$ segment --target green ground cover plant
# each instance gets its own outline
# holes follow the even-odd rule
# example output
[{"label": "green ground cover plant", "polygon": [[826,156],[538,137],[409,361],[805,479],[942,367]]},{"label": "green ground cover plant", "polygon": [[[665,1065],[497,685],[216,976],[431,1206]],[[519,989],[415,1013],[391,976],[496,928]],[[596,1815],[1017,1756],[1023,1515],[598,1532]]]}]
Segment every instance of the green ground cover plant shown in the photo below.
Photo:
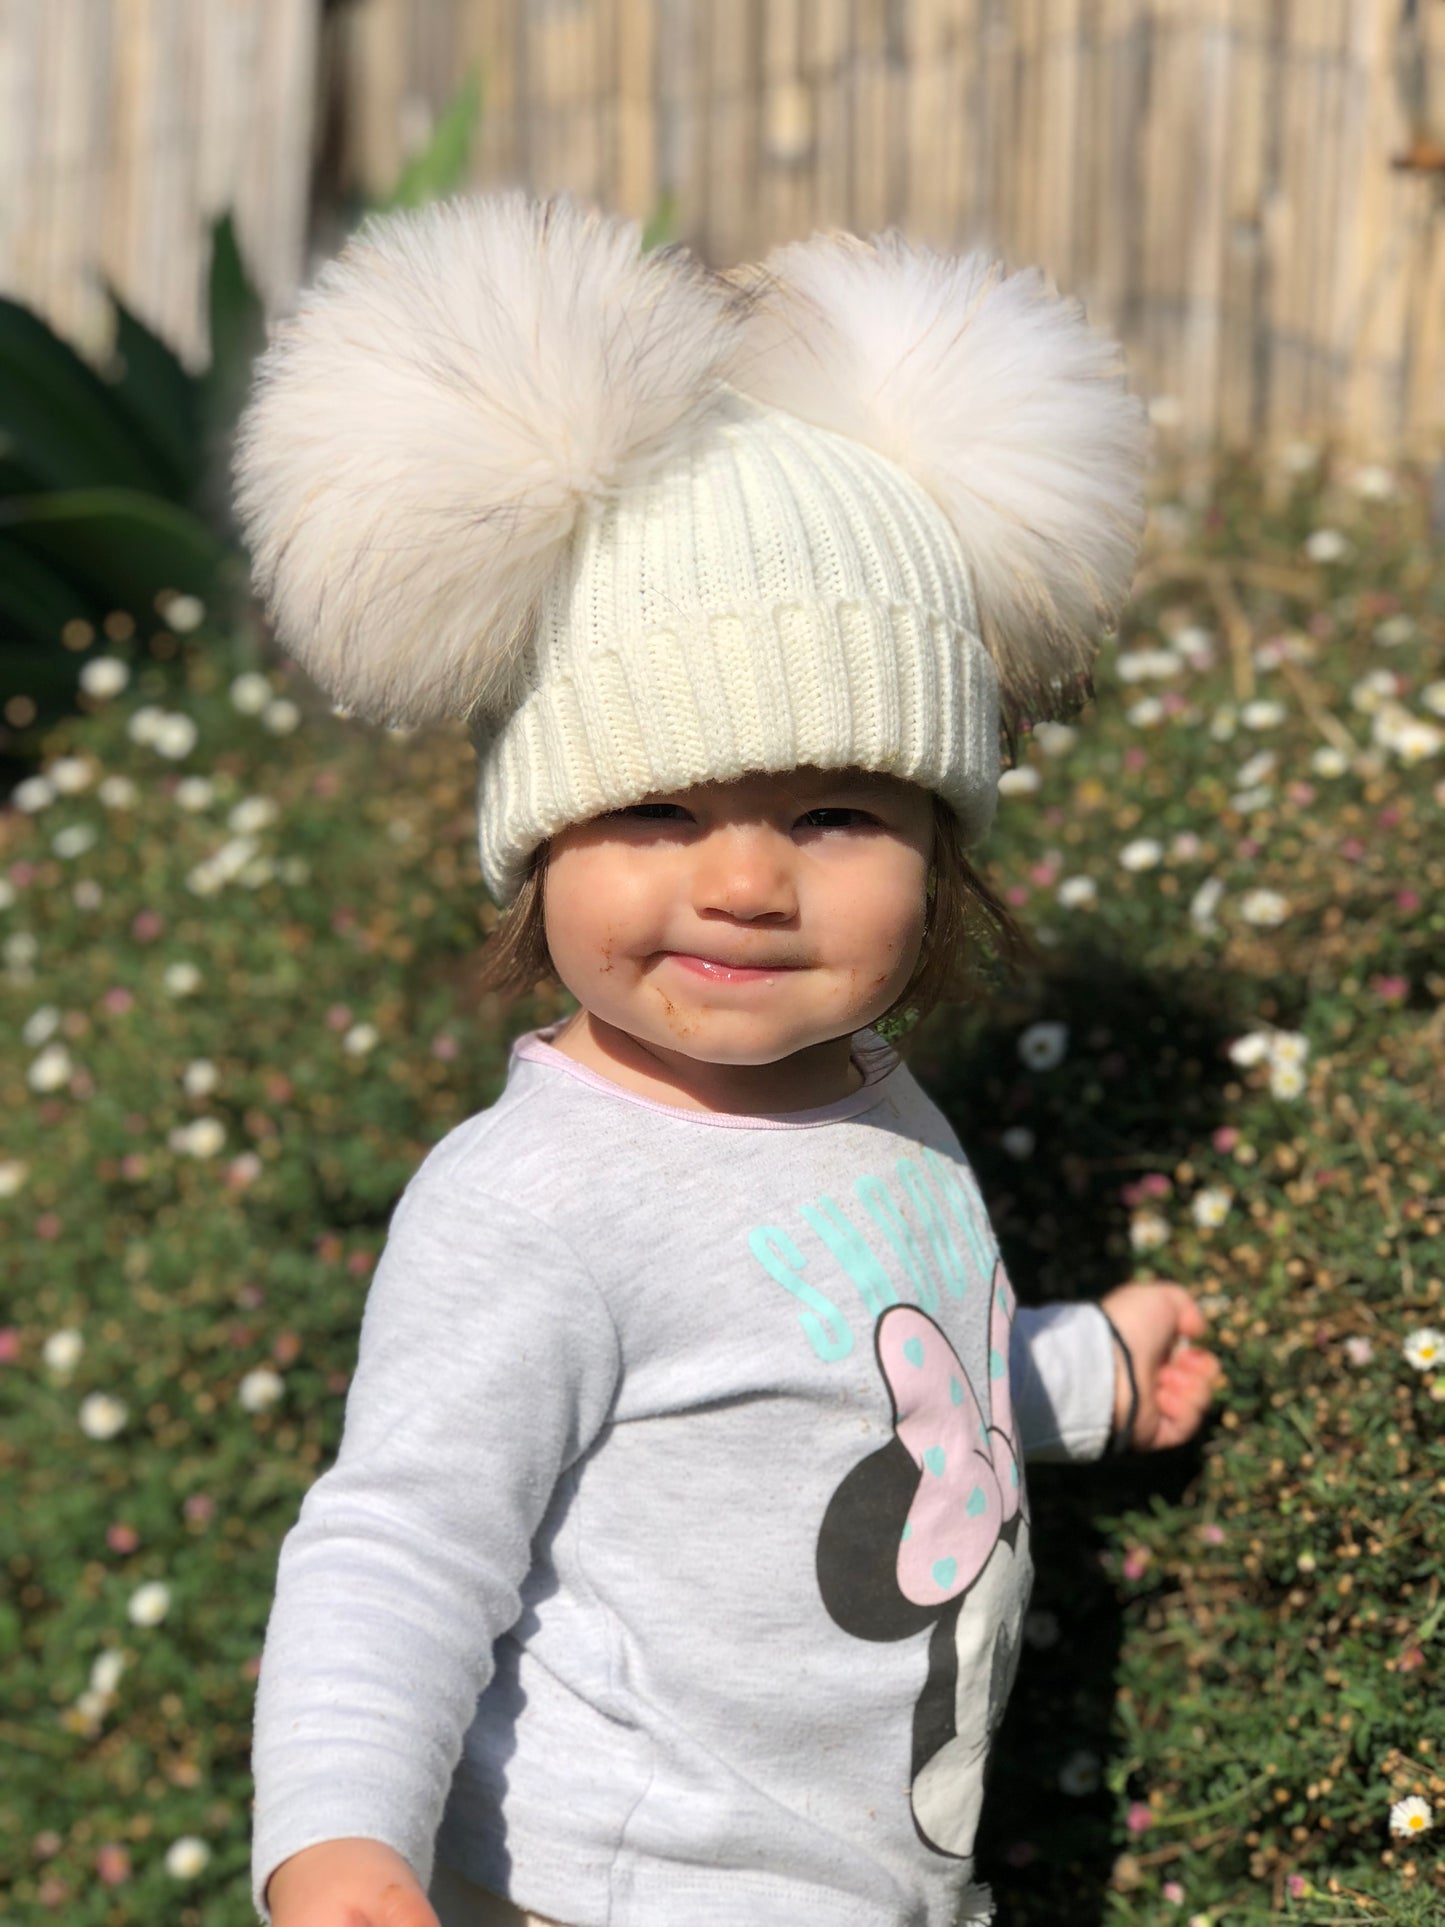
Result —
[{"label": "green ground cover plant", "polygon": [[[988,873],[1039,941],[1037,967],[968,1010],[937,1012],[906,1046],[964,1135],[1025,1301],[1090,1297],[1127,1275],[1175,1277],[1201,1295],[1229,1374],[1212,1423],[1192,1447],[1119,1467],[1031,1471],[1038,1585],[980,1843],[1003,1927],[1437,1920],[1445,1916],[1441,1692],[1445,1327],[1445,579],[1420,478],[1370,469],[1332,479],[1299,450],[1289,471],[1232,470],[1157,504],[1138,590],[1079,723],[1025,739],[986,851]],[[399,1192],[431,1144],[500,1090],[510,1036],[564,1008],[550,992],[506,1013],[471,988],[490,913],[478,882],[469,752],[459,732],[379,733],[342,719],[283,661],[236,673],[203,619],[153,662],[144,634],[80,666],[85,715],[62,723],[0,821],[0,1401],[0,1576],[0,1880],[9,1919],[82,1927],[239,1927],[248,1920],[248,1725],[277,1548],[305,1489],[334,1453],[365,1290]]]}]

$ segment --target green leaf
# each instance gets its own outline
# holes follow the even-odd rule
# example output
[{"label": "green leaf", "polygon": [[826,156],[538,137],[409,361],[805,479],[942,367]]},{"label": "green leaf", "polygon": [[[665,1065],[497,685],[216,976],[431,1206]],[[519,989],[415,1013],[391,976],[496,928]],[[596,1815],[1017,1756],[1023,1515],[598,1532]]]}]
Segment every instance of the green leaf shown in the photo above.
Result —
[{"label": "green leaf", "polygon": [[164,494],[169,483],[165,467],[137,434],[106,383],[34,313],[14,301],[0,298],[0,435],[7,461],[29,478],[29,486],[64,488],[113,486]]},{"label": "green leaf", "polygon": [[161,589],[210,597],[223,582],[230,553],[190,512],[162,499],[120,489],[88,489],[0,502],[0,531],[102,598],[107,609],[123,608],[140,617],[149,616]]},{"label": "green leaf", "polygon": [[0,536],[0,637],[21,637],[54,648],[65,625],[77,616],[92,620],[102,613],[91,594],[68,579],[66,575],[19,543]]},{"label": "green leaf", "polygon": [[481,115],[482,91],[479,75],[473,70],[440,116],[426,146],[405,165],[389,194],[376,204],[380,211],[414,208],[456,192],[465,180],[470,159],[474,134]]},{"label": "green leaf", "polygon": [[117,320],[116,350],[119,372],[111,384],[111,392],[165,467],[171,482],[170,492],[179,500],[188,502],[198,482],[201,467],[199,382],[182,364],[169,345],[148,328],[112,291]]},{"label": "green leaf", "polygon": [[669,245],[677,239],[677,204],[674,196],[669,192],[662,195],[645,225],[641,248],[646,252],[661,246]]},{"label": "green leaf", "polygon": [[202,430],[210,446],[225,436],[234,425],[245,399],[252,364],[265,342],[264,307],[246,272],[230,214],[223,216],[213,225],[209,291],[210,364],[200,385]]}]

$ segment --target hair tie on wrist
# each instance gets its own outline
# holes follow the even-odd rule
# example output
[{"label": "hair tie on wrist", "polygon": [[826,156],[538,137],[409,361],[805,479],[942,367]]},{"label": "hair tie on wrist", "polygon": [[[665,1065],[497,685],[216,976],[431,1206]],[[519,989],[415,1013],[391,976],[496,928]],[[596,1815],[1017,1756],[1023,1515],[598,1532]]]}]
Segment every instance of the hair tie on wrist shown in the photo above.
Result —
[{"label": "hair tie on wrist", "polygon": [[1112,1434],[1103,1456],[1112,1459],[1122,1456],[1129,1448],[1138,1413],[1139,1397],[1137,1379],[1132,1355],[1128,1346],[1109,1315],[1099,1307],[1111,1334],[1123,1357],[1130,1387],[1130,1404],[1124,1424],[1117,1433]]}]

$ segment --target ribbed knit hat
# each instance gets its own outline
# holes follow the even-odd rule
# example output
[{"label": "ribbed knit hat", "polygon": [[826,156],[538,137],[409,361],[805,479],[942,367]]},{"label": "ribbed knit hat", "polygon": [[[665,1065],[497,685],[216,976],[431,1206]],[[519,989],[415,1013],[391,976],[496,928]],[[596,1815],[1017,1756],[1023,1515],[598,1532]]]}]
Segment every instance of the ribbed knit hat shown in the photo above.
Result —
[{"label": "ribbed knit hat", "polygon": [[1144,410],[1126,391],[1115,350],[1033,272],[1009,276],[981,253],[952,258],[901,240],[821,234],[722,277],[677,247],[643,254],[637,225],[515,191],[375,220],[327,267],[262,359],[238,441],[238,507],[261,589],[285,644],[347,710],[393,726],[465,718],[478,751],[481,870],[498,901],[511,899],[535,849],[559,828],[668,789],[804,765],[886,771],[939,793],[974,842],[995,808],[1000,728],[1070,713],[1087,694],[1096,641],[1127,593],[1143,518]]}]

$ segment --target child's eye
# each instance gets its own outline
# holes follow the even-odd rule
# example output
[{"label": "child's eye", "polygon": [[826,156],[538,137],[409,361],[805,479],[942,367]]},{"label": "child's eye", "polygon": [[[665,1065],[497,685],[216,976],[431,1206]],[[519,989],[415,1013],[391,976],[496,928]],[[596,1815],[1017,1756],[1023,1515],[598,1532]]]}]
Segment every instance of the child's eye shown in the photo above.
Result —
[{"label": "child's eye", "polygon": [[609,820],[670,821],[688,821],[687,813],[680,805],[662,802],[647,802],[621,808],[607,813]]},{"label": "child's eye", "polygon": [[829,806],[815,809],[806,813],[801,820],[802,827],[818,829],[837,829],[872,826],[877,820],[867,812],[857,808],[838,806]]}]

